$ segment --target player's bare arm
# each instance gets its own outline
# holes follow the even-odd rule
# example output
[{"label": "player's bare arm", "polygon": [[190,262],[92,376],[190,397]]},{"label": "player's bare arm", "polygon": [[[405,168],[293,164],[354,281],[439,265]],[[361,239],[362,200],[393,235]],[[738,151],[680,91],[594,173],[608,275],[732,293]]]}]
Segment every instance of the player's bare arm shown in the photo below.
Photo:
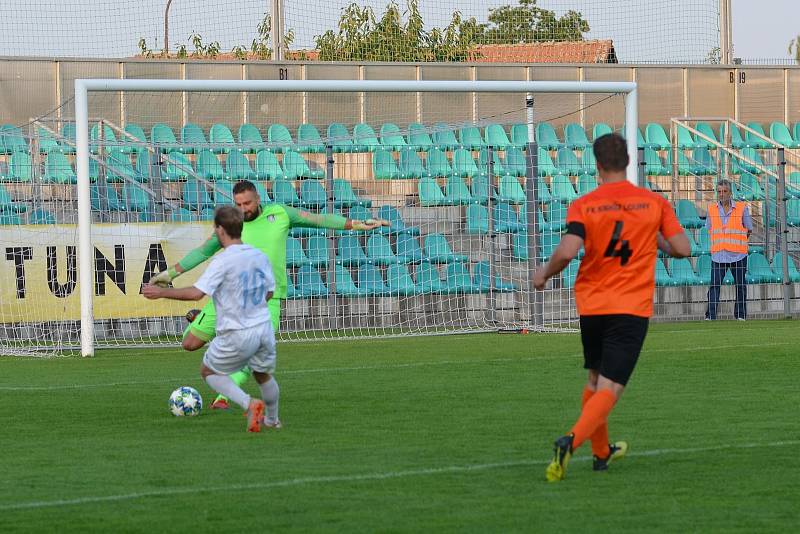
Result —
[{"label": "player's bare arm", "polygon": [[658,249],[674,258],[684,258],[691,255],[691,247],[686,234],[682,232],[666,239],[659,233],[657,236]]},{"label": "player's bare arm", "polygon": [[153,300],[163,298],[174,300],[187,301],[196,301],[201,299],[206,295],[203,291],[193,286],[181,288],[173,288],[161,287],[151,284],[143,286],[143,295],[147,298]]},{"label": "player's bare arm", "polygon": [[577,257],[583,244],[583,238],[572,234],[568,234],[563,236],[558,246],[554,252],[550,260],[542,267],[537,270],[534,276],[534,285],[537,290],[543,290],[547,280],[556,275],[565,269],[571,260]]}]

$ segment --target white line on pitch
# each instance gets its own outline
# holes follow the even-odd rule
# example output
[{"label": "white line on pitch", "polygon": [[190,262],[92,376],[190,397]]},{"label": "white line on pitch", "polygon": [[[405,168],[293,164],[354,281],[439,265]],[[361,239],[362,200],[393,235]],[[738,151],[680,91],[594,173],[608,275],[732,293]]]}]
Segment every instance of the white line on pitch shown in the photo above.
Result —
[{"label": "white line on pitch", "polygon": [[[386,472],[294,478],[263,483],[207,487],[169,488],[125,494],[87,497],[49,501],[34,501],[6,504],[0,504],[0,510],[17,510],[105,503],[132,500],[143,498],[207,493],[255,490],[305,485],[382,480],[421,476],[431,476],[516,467],[546,465],[550,460],[518,460],[514,461],[449,466]],[[678,454],[712,452],[725,450],[793,446],[800,445],[800,440],[764,443],[728,444],[706,447],[657,449],[629,453],[627,457],[645,457]],[[571,462],[584,462],[590,460],[589,456],[574,458]]]},{"label": "white line on pitch", "polygon": [[[290,370],[276,372],[277,376],[374,370],[388,370],[436,366],[526,362],[580,357],[582,354],[550,354],[533,357],[513,357],[482,360],[445,360],[430,362],[418,362],[402,364],[317,368]],[[0,391],[51,391],[129,386],[178,382],[194,380],[198,377],[185,377],[136,381],[89,384],[55,385],[47,386],[0,386]],[[684,348],[644,349],[643,354],[653,353],[717,351],[736,348],[758,348],[770,346],[777,346],[794,345],[794,342],[775,342],[771,343],[719,345]]]}]

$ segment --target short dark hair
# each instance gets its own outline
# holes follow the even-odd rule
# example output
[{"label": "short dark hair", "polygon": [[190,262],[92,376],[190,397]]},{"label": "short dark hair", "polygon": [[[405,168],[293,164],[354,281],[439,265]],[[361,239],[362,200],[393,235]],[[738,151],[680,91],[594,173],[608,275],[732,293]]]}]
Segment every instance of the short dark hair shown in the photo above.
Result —
[{"label": "short dark hair", "polygon": [[601,136],[594,141],[593,150],[597,164],[605,170],[613,172],[625,171],[630,161],[628,155],[626,141],[621,135],[614,133],[609,133]]},{"label": "short dark hair", "polygon": [[257,189],[253,183],[247,180],[241,180],[235,184],[232,191],[234,195],[237,194],[242,193],[246,191],[251,191],[257,193]]},{"label": "short dark hair", "polygon": [[716,185],[717,187],[722,186],[727,187],[727,188],[730,193],[732,189],[731,181],[727,179],[724,178],[719,180],[718,181]]},{"label": "short dark hair", "polygon": [[240,239],[243,226],[243,214],[241,210],[234,206],[220,206],[215,209],[214,216],[214,225],[223,228],[230,238],[235,239]]}]

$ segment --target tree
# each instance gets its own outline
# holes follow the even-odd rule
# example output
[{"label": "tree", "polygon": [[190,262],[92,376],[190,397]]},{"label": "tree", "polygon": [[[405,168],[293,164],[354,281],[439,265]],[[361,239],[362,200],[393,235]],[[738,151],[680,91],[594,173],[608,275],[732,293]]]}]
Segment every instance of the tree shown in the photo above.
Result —
[{"label": "tree", "polygon": [[533,43],[547,41],[582,41],[584,33],[589,31],[588,22],[583,18],[581,13],[571,10],[561,17],[557,17],[555,12],[536,6],[536,0],[519,0],[519,6],[506,5],[491,10],[488,18],[490,25],[482,41],[487,44]]},{"label": "tree", "polygon": [[788,51],[789,55],[792,55],[794,60],[800,65],[800,35],[797,35],[794,39],[789,42]]}]

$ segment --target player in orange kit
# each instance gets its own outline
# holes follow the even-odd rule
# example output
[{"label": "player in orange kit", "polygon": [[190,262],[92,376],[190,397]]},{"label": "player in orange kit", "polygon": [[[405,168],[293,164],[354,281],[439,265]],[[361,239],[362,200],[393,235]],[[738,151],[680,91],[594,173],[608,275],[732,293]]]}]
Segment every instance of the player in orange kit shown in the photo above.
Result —
[{"label": "player in orange kit", "polygon": [[690,255],[689,242],[670,204],[662,196],[627,182],[625,170],[629,163],[625,140],[617,134],[607,134],[597,139],[593,146],[600,183],[599,187],[570,204],[567,215],[567,231],[548,263],[535,272],[534,282],[535,288],[542,291],[548,279],[562,271],[583,247],[585,251],[575,283],[575,294],[584,351],[584,366],[589,372],[588,381],[583,391],[581,415],[569,433],[556,440],[553,459],[546,469],[546,479],[551,482],[563,480],[571,454],[586,440],[590,440],[594,457],[593,468],[598,471],[605,470],[611,461],[625,455],[628,445],[624,442],[609,443],[607,418],[624,389],[633,371],[644,341],[653,307],[657,247],[677,259]]}]

